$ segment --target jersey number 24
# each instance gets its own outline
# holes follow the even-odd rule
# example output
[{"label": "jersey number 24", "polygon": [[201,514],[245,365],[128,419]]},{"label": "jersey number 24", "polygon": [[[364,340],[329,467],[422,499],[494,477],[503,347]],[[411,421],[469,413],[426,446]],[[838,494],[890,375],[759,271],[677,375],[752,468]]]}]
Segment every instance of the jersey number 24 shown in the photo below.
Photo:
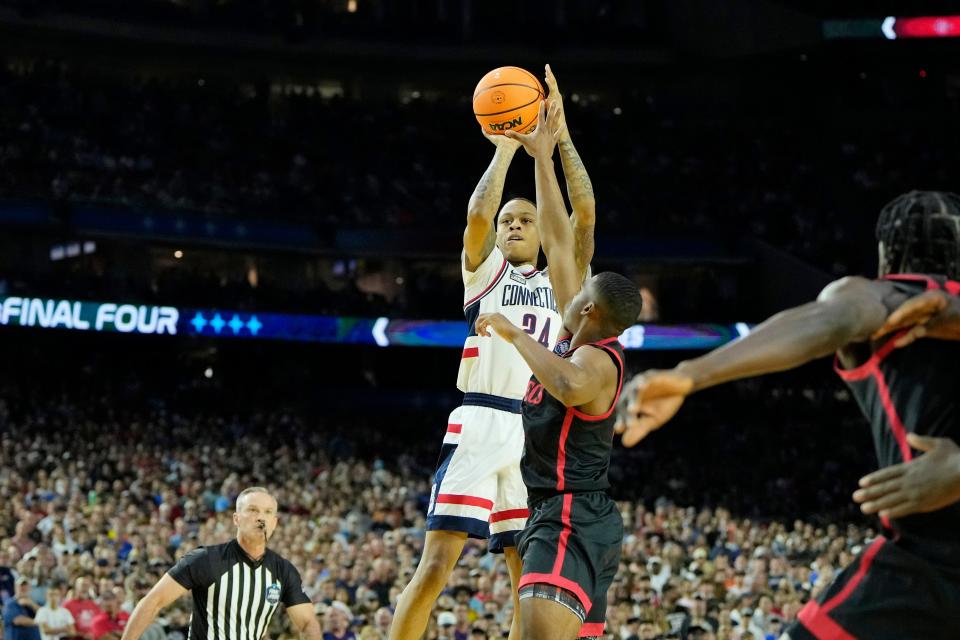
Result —
[{"label": "jersey number 24", "polygon": [[[533,337],[536,334],[537,324],[537,316],[534,314],[525,314],[522,321],[522,327],[525,332]],[[551,318],[547,318],[542,330],[536,340],[543,345],[549,348],[549,340],[550,324]]]}]

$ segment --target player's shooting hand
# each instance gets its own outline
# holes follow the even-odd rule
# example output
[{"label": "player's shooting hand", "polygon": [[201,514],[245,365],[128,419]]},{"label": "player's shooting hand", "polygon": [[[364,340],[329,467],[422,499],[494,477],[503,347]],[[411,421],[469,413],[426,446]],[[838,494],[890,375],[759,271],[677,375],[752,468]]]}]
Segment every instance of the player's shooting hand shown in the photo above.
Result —
[{"label": "player's shooting hand", "polygon": [[497,313],[492,313],[488,314],[481,314],[476,321],[476,331],[478,336],[485,336],[489,337],[495,334],[512,343],[517,336],[522,333],[519,328],[514,325],[505,317],[501,314]]},{"label": "player's shooting hand", "polygon": [[531,157],[543,159],[552,157],[553,153],[562,133],[560,127],[560,112],[555,103],[549,99],[541,101],[536,129],[530,134],[521,134],[511,130],[506,131],[504,136],[519,141]]},{"label": "player's shooting hand", "polygon": [[521,145],[520,141],[503,135],[493,135],[489,134],[481,127],[481,131],[485,138],[491,142],[498,150],[502,149],[515,152]]},{"label": "player's shooting hand", "polygon": [[927,336],[943,319],[941,314],[949,307],[950,297],[943,291],[932,290],[921,293],[908,299],[889,315],[883,326],[870,337],[875,341],[886,335],[906,329],[904,334],[895,339],[895,346],[900,349],[920,338]]},{"label": "player's shooting hand", "polygon": [[551,101],[557,105],[558,113],[558,125],[561,137],[567,133],[567,126],[565,120],[565,112],[564,108],[563,97],[558,87],[557,80],[553,73],[550,64],[545,64],[545,81],[549,92],[548,96]]},{"label": "player's shooting hand", "polygon": [[853,500],[861,505],[861,511],[866,514],[878,513],[883,517],[895,518],[938,510],[960,500],[960,448],[952,439],[922,436],[910,433],[907,437],[910,446],[925,453],[911,461],[895,465],[879,470],[860,479],[859,484],[861,488],[854,492]]},{"label": "player's shooting hand", "polygon": [[675,369],[663,371],[653,370],[635,376],[624,389],[618,403],[617,432],[623,434],[622,442],[625,447],[632,447],[672,418],[682,405],[686,397],[693,391],[694,383],[692,378]]}]

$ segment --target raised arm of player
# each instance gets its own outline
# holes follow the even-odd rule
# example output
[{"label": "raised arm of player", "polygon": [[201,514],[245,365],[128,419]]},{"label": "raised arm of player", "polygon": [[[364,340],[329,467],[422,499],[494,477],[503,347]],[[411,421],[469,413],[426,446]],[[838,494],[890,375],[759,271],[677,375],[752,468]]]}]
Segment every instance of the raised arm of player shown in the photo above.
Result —
[{"label": "raised arm of player", "polygon": [[688,394],[729,381],[791,369],[834,352],[851,343],[866,340],[883,325],[889,313],[883,299],[889,296],[889,288],[882,283],[855,277],[847,277],[830,284],[821,293],[818,300],[777,314],[754,329],[749,335],[693,360],[685,361],[670,371],[649,371],[635,377],[624,391],[620,411],[618,428],[624,433],[624,446],[632,446],[673,417]]},{"label": "raised arm of player", "polygon": [[151,590],[135,607],[123,631],[121,640],[139,640],[143,633],[153,622],[160,611],[181,597],[188,591],[168,574],[164,574]]},{"label": "raised arm of player", "polygon": [[570,358],[563,358],[555,354],[513,324],[501,314],[481,314],[476,323],[477,335],[491,335],[491,330],[514,346],[530,367],[533,373],[551,395],[568,407],[579,407],[595,399],[618,375],[612,359],[599,349],[577,349]]},{"label": "raised arm of player", "polygon": [[501,202],[506,175],[516,151],[520,146],[517,141],[501,135],[491,135],[483,134],[496,148],[493,158],[470,198],[467,211],[467,222],[463,238],[465,261],[465,267],[470,271],[476,270],[490,254],[495,244],[496,235],[494,221]]},{"label": "raised arm of player", "polygon": [[556,302],[561,315],[582,286],[583,276],[576,263],[574,253],[574,234],[566,215],[566,211],[552,158],[560,133],[559,107],[549,99],[541,103],[537,130],[530,134],[519,134],[508,131],[506,135],[520,141],[530,156],[534,157],[538,224],[541,242],[550,270],[550,280]]},{"label": "raised arm of player", "polygon": [[549,64],[545,68],[545,78],[549,93],[550,100],[559,106],[559,125],[561,132],[558,143],[562,167],[567,189],[567,193],[572,209],[570,221],[572,227],[575,246],[574,253],[581,282],[593,258],[595,247],[594,237],[596,217],[595,212],[595,200],[593,186],[588,173],[573,143],[569,129],[566,124],[563,97],[558,87],[556,79]]}]

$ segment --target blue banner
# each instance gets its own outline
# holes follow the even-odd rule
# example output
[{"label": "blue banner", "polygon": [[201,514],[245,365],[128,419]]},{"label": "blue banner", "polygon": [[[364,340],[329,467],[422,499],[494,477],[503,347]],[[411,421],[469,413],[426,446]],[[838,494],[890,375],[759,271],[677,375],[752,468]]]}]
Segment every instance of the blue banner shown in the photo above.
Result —
[{"label": "blue banner", "polygon": [[[193,309],[168,306],[37,298],[11,296],[0,299],[0,326],[156,335],[187,336],[238,339],[269,339],[325,343],[461,348],[468,333],[465,321],[441,321],[308,315],[262,312],[247,312],[211,309]],[[712,349],[749,332],[749,326],[744,323],[732,325],[710,324],[665,325],[637,324],[619,336],[625,348],[648,350],[701,350]]]}]

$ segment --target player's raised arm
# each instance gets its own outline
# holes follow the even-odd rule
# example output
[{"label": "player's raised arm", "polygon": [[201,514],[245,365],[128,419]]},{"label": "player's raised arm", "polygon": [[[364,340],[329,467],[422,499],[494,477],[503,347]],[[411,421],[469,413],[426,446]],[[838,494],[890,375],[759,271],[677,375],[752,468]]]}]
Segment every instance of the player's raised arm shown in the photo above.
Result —
[{"label": "player's raised arm", "polygon": [[547,99],[541,105],[537,129],[531,134],[520,134],[510,131],[506,135],[520,141],[535,161],[535,175],[539,233],[550,271],[550,280],[558,308],[561,315],[583,285],[583,275],[579,270],[574,257],[574,235],[566,215],[566,210],[556,174],[552,157],[560,134],[559,107]]},{"label": "player's raised arm", "polygon": [[484,132],[484,136],[494,144],[496,148],[493,158],[470,198],[467,211],[467,222],[463,237],[465,265],[468,271],[475,271],[490,254],[495,244],[496,237],[494,221],[501,202],[506,175],[515,153],[520,146],[517,141],[501,135],[488,135]]},{"label": "player's raised arm", "polygon": [[868,340],[873,333],[883,325],[888,313],[883,299],[890,292],[883,284],[861,278],[847,277],[828,285],[816,301],[777,314],[760,325],[747,336],[723,346],[701,357],[683,362],[673,370],[646,372],[635,377],[624,391],[620,414],[620,429],[625,431],[623,444],[631,446],[672,418],[679,409],[685,397],[693,392],[733,380],[788,370],[835,352],[850,343]]},{"label": "player's raised arm", "polygon": [[595,246],[594,238],[595,226],[595,197],[592,183],[586,168],[573,143],[569,129],[566,124],[563,98],[549,63],[545,68],[545,79],[549,92],[549,99],[559,107],[559,126],[561,131],[558,143],[562,167],[567,189],[567,193],[572,209],[570,221],[573,230],[576,263],[582,280],[593,258]]}]

